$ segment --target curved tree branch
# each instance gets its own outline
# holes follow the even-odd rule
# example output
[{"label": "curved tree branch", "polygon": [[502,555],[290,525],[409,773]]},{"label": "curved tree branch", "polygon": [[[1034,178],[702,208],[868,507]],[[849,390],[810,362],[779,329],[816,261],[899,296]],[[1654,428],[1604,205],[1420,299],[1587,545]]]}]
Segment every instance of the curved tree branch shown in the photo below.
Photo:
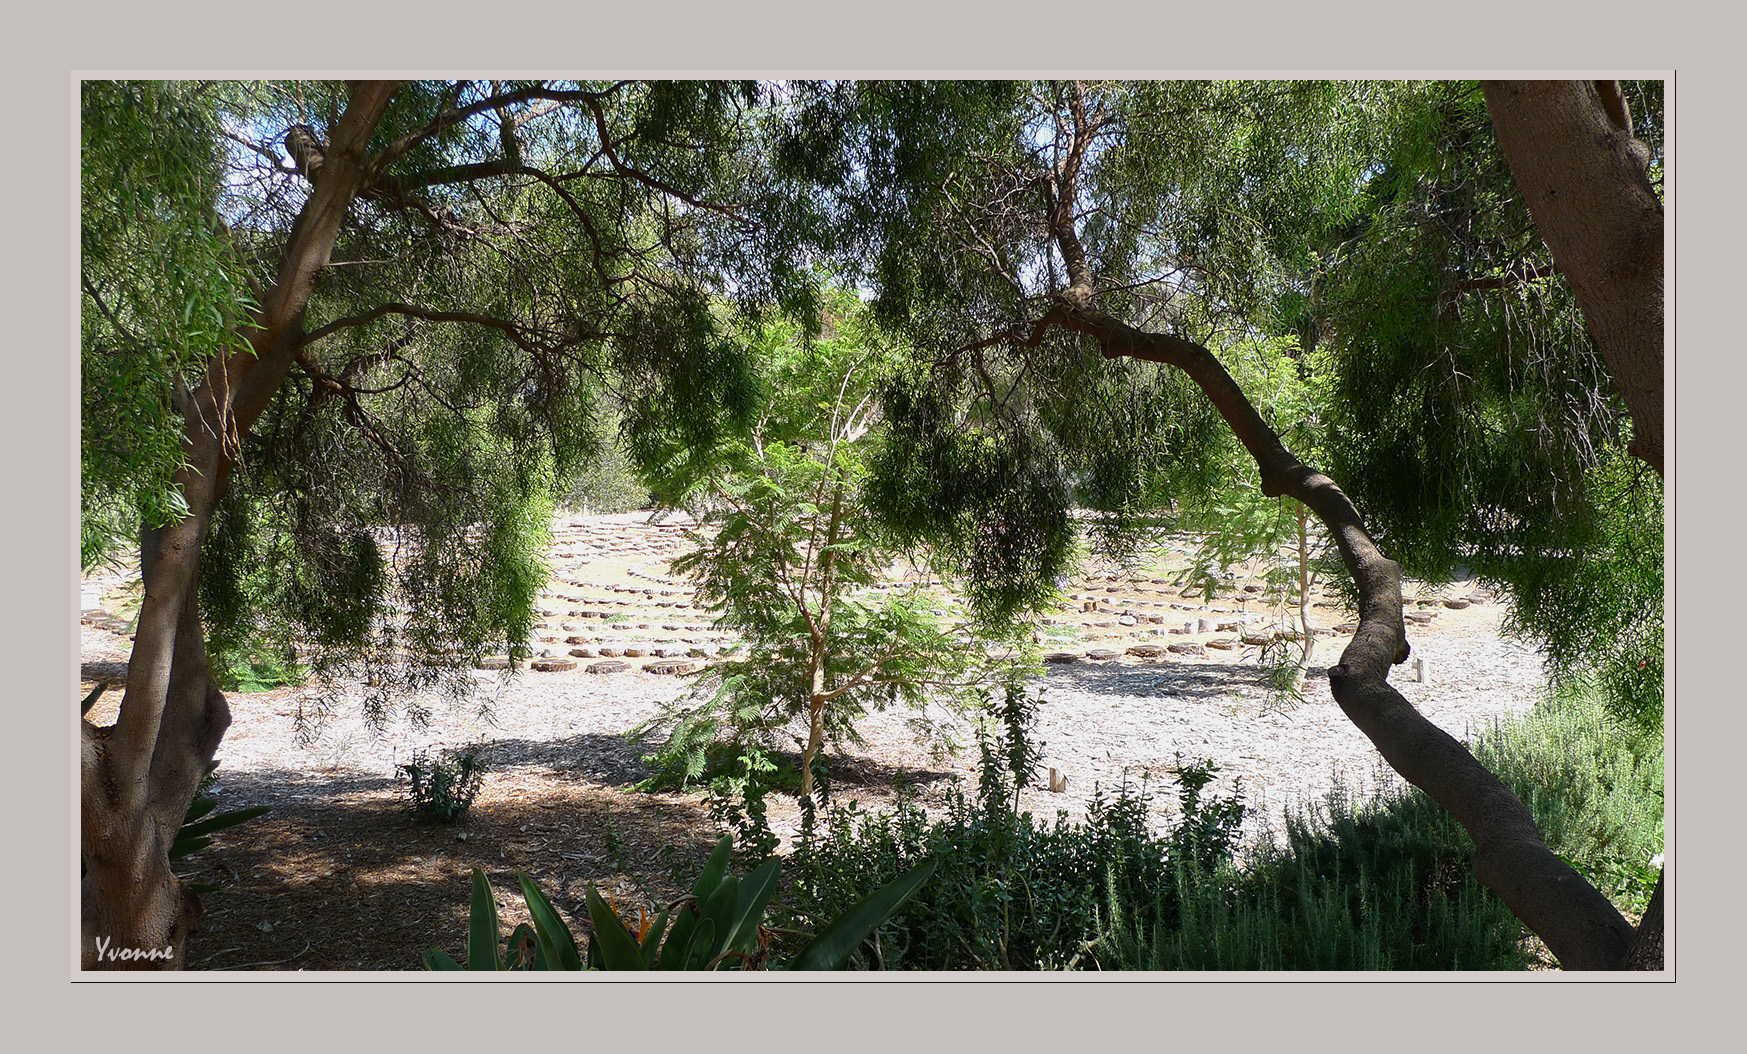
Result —
[{"label": "curved tree branch", "polygon": [[1292,496],[1310,508],[1329,530],[1360,593],[1359,625],[1339,664],[1328,670],[1333,699],[1397,773],[1432,797],[1462,824],[1476,844],[1476,879],[1496,891],[1515,915],[1544,940],[1566,969],[1612,969],[1622,961],[1633,931],[1611,902],[1547,847],[1529,810],[1459,742],[1423,716],[1387,682],[1388,670],[1410,655],[1402,613],[1400,565],[1380,553],[1350,500],[1331,479],[1304,464],[1288,451],[1209,349],[1184,339],[1141,331],[1080,302],[1070,292],[1062,297],[1055,316],[1064,327],[1094,337],[1107,357],[1128,357],[1170,365],[1184,371],[1202,389],[1259,466],[1264,494]]}]

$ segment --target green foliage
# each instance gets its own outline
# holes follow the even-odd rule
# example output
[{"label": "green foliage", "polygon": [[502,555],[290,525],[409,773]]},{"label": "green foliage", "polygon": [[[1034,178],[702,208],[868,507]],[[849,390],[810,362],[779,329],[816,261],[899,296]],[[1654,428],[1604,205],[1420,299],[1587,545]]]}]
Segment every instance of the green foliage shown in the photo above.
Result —
[{"label": "green foliage", "polygon": [[[1148,332],[1187,337],[1212,349],[1289,448],[1340,483],[1387,554],[1432,583],[1472,573],[1520,598],[1523,628],[1549,640],[1554,675],[1599,677],[1626,712],[1656,724],[1663,677],[1655,549],[1635,568],[1618,559],[1628,507],[1646,542],[1657,496],[1643,482],[1623,491],[1611,465],[1630,438],[1628,421],[1567,285],[1555,270],[1499,149],[1476,83],[1160,82],[1135,83],[838,83],[797,87],[778,163],[837,202],[834,263],[873,290],[872,313],[918,348],[922,361],[898,375],[884,397],[891,440],[874,461],[866,497],[906,542],[931,541],[969,573],[978,610],[1009,613],[1037,603],[1074,554],[1072,503],[1089,509],[1093,542],[1118,557],[1136,551],[1159,524],[1213,531],[1204,571],[1218,575],[1231,556],[1274,555],[1296,512],[1261,494],[1251,464],[1211,406],[1177,371],[1134,360],[1106,361],[1088,341],[1039,324],[1074,280],[1042,202],[1072,156],[1083,162],[1073,219],[1098,310]],[[1626,84],[1637,128],[1659,160],[1664,122],[1659,83]]]},{"label": "green foliage", "polygon": [[[1181,371],[1154,363],[1107,359],[1088,340],[1036,324],[1068,283],[1040,201],[1071,155],[1084,161],[1073,211],[1100,309],[1139,327],[1224,346],[1238,335],[1264,342],[1295,334],[1308,299],[1296,279],[1317,243],[1356,214],[1359,180],[1378,154],[1378,127],[1398,107],[1394,85],[1265,82],[931,83],[802,85],[778,160],[796,174],[815,181],[840,203],[837,265],[874,289],[872,312],[918,347],[922,361],[898,377],[884,398],[892,439],[874,463],[867,497],[888,527],[910,542],[925,539],[967,574],[978,614],[998,619],[1046,602],[1075,552],[1074,504],[1088,510],[1093,541],[1112,556],[1132,556],[1157,528],[1232,487],[1233,458],[1243,456],[1214,407]],[[1284,433],[1307,420],[1283,405],[1272,417]]]},{"label": "green foliage", "polygon": [[1238,793],[1230,797],[1215,797],[1203,802],[1202,792],[1217,775],[1220,766],[1208,759],[1185,764],[1179,753],[1171,772],[1179,784],[1180,821],[1172,833],[1172,843],[1178,861],[1187,861],[1203,871],[1210,871],[1221,862],[1232,859],[1238,847],[1240,830],[1246,810],[1241,793],[1241,780]]},{"label": "green foliage", "polygon": [[1084,824],[1072,824],[1062,812],[1051,825],[1034,820],[1029,813],[1015,814],[1012,775],[1000,779],[1004,758],[985,741],[984,775],[976,804],[955,793],[949,797],[944,815],[934,820],[916,803],[903,803],[890,815],[869,815],[852,805],[831,808],[820,834],[809,829],[797,852],[796,910],[803,919],[831,913],[857,889],[900,872],[920,858],[938,861],[937,880],[880,928],[858,961],[878,969],[1064,969],[1085,964],[1088,943],[1098,935],[1108,890],[1113,883],[1127,903],[1153,905],[1177,866],[1230,854],[1243,808],[1239,798],[1203,800],[1198,795],[1212,764],[1181,766],[1183,817],[1167,838],[1149,830],[1150,799],[1145,786],[1124,785],[1113,800],[1095,790]]},{"label": "green foliage", "polygon": [[1510,614],[1510,628],[1545,641],[1548,666],[1557,687],[1581,688],[1602,698],[1612,718],[1658,736],[1663,726],[1664,660],[1664,490],[1657,475],[1619,448],[1609,448],[1583,481],[1593,502],[1589,529],[1570,539],[1571,549],[1537,554],[1512,563],[1516,599]]},{"label": "green foliage", "polygon": [[[1548,669],[1556,680],[1590,678],[1603,687],[1619,715],[1659,729],[1664,678],[1662,655],[1661,487],[1623,454],[1631,429],[1609,373],[1562,277],[1558,276],[1491,130],[1479,88],[1463,82],[1406,92],[1389,136],[1390,152],[1366,175],[1361,212],[1318,255],[1308,273],[1315,295],[1306,307],[1333,336],[1315,357],[1316,383],[1327,417],[1328,467],[1408,573],[1434,582],[1469,571],[1513,594],[1515,627],[1547,643]],[[1660,90],[1628,85],[1639,126],[1655,152],[1660,149]]]},{"label": "green foliage", "polygon": [[1208,867],[1187,863],[1175,868],[1167,888],[1144,919],[1133,902],[1111,890],[1106,928],[1092,952],[1101,968],[1133,970],[1463,970],[1522,969],[1521,927],[1497,898],[1472,880],[1471,849],[1462,850],[1446,814],[1425,798],[1353,807],[1338,793],[1330,797],[1324,814],[1289,817],[1286,846],[1256,851],[1242,873],[1221,862]]},{"label": "green foliage", "polygon": [[215,684],[223,691],[249,694],[271,691],[282,687],[303,685],[306,679],[306,671],[297,663],[295,653],[275,655],[258,653],[242,655],[227,652],[213,655],[211,673]]},{"label": "green foliage", "polygon": [[[636,930],[590,884],[585,894],[592,934],[587,946],[586,967],[591,970],[718,970],[723,968],[813,970],[840,970],[875,927],[897,909],[931,877],[935,865],[926,862],[859,901],[785,959],[771,960],[774,932],[762,923],[776,890],[780,862],[771,858],[743,879],[726,873],[733,850],[731,837],[722,838],[688,896],[650,919],[640,911]],[[510,936],[508,956],[498,952],[499,928],[494,897],[484,872],[475,867],[466,970],[580,970],[585,967],[574,934],[526,873],[517,877],[535,924],[520,924]],[[428,970],[458,970],[463,968],[444,952],[431,950],[422,957]]]},{"label": "green foliage", "polygon": [[929,545],[943,566],[964,573],[967,596],[977,617],[990,625],[1004,625],[1060,596],[1055,580],[1067,570],[1076,537],[1070,512],[1070,478],[1051,445],[996,418],[980,429],[968,422],[961,408],[971,395],[936,376],[896,377],[882,396],[889,442],[871,459],[866,502],[881,518],[881,527],[906,546]]},{"label": "green foliage", "polygon": [[[1000,783],[1001,760],[986,744],[984,785],[976,805],[956,797],[937,821],[912,804],[879,818],[840,806],[827,813],[824,834],[806,839],[796,854],[798,911],[828,910],[859,883],[876,881],[924,854],[939,861],[938,882],[880,929],[862,961],[887,968],[1081,968],[1175,970],[1522,970],[1529,965],[1520,922],[1472,876],[1473,846],[1455,820],[1418,790],[1387,794],[1356,804],[1339,788],[1319,807],[1290,814],[1283,839],[1250,846],[1241,870],[1234,866],[1244,808],[1241,798],[1205,796],[1218,767],[1207,761],[1176,766],[1181,817],[1165,840],[1147,834],[1145,793],[1123,788],[1114,801],[1094,798],[1084,827],[1045,826],[1012,812],[1011,784]],[[1641,912],[1656,879],[1652,857],[1661,851],[1662,772],[1659,741],[1610,723],[1599,698],[1568,693],[1551,698],[1533,714],[1483,735],[1473,749],[1531,807],[1550,844],[1622,905]]]},{"label": "green foliage", "polygon": [[619,431],[622,415],[603,413],[598,424],[598,455],[593,461],[578,468],[560,502],[563,506],[586,514],[601,515],[625,513],[649,508],[651,503],[649,491],[637,474],[628,447]]},{"label": "green foliage", "polygon": [[1167,884],[1154,901],[1137,903],[1111,885],[1105,926],[1093,951],[1104,969],[1183,970],[1383,970],[1521,969],[1527,964],[1519,946],[1524,931],[1500,901],[1472,878],[1472,845],[1452,818],[1421,793],[1379,797],[1357,806],[1338,787],[1321,806],[1288,815],[1284,845],[1268,840],[1250,848],[1242,871],[1231,868],[1229,856],[1181,854]]},{"label": "green foliage", "polygon": [[1642,913],[1656,878],[1649,861],[1663,852],[1665,775],[1661,732],[1616,719],[1612,700],[1594,688],[1579,684],[1558,688],[1530,714],[1487,731],[1475,746],[1475,754],[1532,810],[1548,844],[1616,903]]},{"label": "green foliage", "polygon": [[979,731],[983,767],[979,787],[979,797],[986,811],[992,811],[1004,796],[1004,788],[1009,782],[1016,802],[1018,793],[1033,783],[1037,768],[1042,764],[1044,744],[1036,741],[1032,734],[1037,710],[1042,704],[1042,692],[1032,695],[1021,682],[1012,681],[1002,686],[1000,700],[994,703],[991,691],[985,691],[985,727]]},{"label": "green foliage", "polygon": [[[917,708],[930,697],[954,692],[969,706],[987,667],[975,626],[954,626],[919,584],[886,589],[880,580],[907,554],[871,518],[862,500],[870,448],[879,446],[877,393],[900,349],[869,325],[852,292],[833,291],[821,339],[809,342],[791,326],[769,324],[749,334],[761,367],[760,396],[749,430],[723,432],[713,447],[691,447],[652,474],[659,495],[690,510],[701,526],[690,535],[696,548],[672,566],[693,579],[700,599],[718,611],[717,626],[737,632],[741,646],[705,679],[693,695],[639,728],[636,734],[665,733],[665,743],[650,759],[663,770],[657,781],[680,784],[703,776],[709,748],[725,741],[748,760],[729,797],[749,821],[762,808],[749,783],[770,770],[753,762],[774,751],[792,722],[799,722],[802,792],[811,791],[813,765],[823,745],[854,740],[854,722],[870,710],[900,703]],[[741,832],[761,844],[768,842],[755,823]]]},{"label": "green foliage", "polygon": [[[1242,873],[1202,865],[1177,869],[1168,894],[1145,906],[1153,921],[1143,921],[1134,901],[1115,891],[1109,898],[1108,928],[1099,939],[1095,956],[1104,968],[1259,970],[1514,970],[1528,967],[1521,926],[1494,894],[1478,885],[1472,874],[1473,845],[1459,825],[1422,792],[1390,793],[1357,804],[1339,787],[1320,807],[1288,815],[1284,842],[1255,846]],[[1531,714],[1488,731],[1474,746],[1475,754],[1531,809],[1550,846],[1622,907],[1642,913],[1657,879],[1653,862],[1663,847],[1661,739],[1609,722],[1605,704],[1597,695],[1569,691],[1551,696]]]},{"label": "green foliage", "polygon": [[[737,755],[738,771],[718,775],[710,780],[706,800],[712,817],[729,829],[743,853],[753,859],[762,860],[772,856],[780,844],[780,840],[769,827],[765,800],[779,773],[779,764],[756,744],[748,744],[735,749],[724,742],[717,753]],[[790,790],[799,790],[796,783]]]},{"label": "green foliage", "polygon": [[188,82],[86,81],[81,84],[81,557],[87,571],[129,545],[140,526],[157,526],[181,518],[189,511],[171,477],[183,464],[180,423],[171,398],[175,389],[196,384],[211,354],[245,346],[239,327],[252,303],[247,283],[251,268],[238,255],[215,208],[222,181],[218,114],[210,97]]},{"label": "green foliage", "polygon": [[[426,688],[469,691],[472,658],[525,644],[542,571],[537,560],[553,499],[577,489],[616,505],[629,501],[623,448],[709,444],[717,430],[745,420],[750,374],[732,333],[739,319],[780,309],[812,314],[815,278],[772,250],[776,230],[753,111],[762,88],[709,82],[413,82],[398,86],[368,148],[407,147],[380,174],[379,194],[354,203],[302,319],[298,362],[239,443],[201,563],[202,608],[219,668],[237,672],[288,661],[292,641],[314,645],[309,669],[323,685],[350,674],[370,685],[365,711],[377,721]],[[285,128],[302,123],[324,140],[348,90],[343,82],[87,83],[82,90],[83,549],[87,568],[138,531],[184,513],[171,476],[180,465],[184,428],[173,394],[249,335],[251,283],[272,284],[309,186],[278,161]]]},{"label": "green foliage", "polygon": [[480,789],[488,767],[480,746],[443,750],[434,755],[424,751],[416,751],[411,761],[397,765],[397,777],[406,780],[408,798],[407,811],[416,819],[427,822],[454,823],[464,818]]}]

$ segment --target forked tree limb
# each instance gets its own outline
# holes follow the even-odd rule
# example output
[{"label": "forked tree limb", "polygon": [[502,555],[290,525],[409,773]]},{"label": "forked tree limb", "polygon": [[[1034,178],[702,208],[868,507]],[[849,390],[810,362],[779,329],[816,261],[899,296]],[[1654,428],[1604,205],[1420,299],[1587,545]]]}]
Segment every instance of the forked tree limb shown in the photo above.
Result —
[{"label": "forked tree limb", "polygon": [[314,279],[328,261],[341,221],[361,181],[364,146],[395,88],[391,82],[354,84],[346,113],[335,125],[335,142],[324,158],[322,174],[293,227],[277,279],[262,297],[247,334],[250,351],[217,353],[186,402],[192,411],[184,436],[184,467],[172,478],[189,510],[181,520],[147,532],[142,539],[141,568],[144,592],[125,688],[115,724],[101,729],[86,719],[81,728],[81,851],[87,870],[81,896],[83,968],[106,965],[95,948],[99,937],[119,948],[168,950],[168,957],[122,959],[112,964],[132,968],[181,965],[181,948],[199,904],[171,872],[166,853],[188,802],[230,719],[222,695],[211,685],[197,600],[199,550],[237,452],[236,437],[249,429],[283,382],[292,361]]}]

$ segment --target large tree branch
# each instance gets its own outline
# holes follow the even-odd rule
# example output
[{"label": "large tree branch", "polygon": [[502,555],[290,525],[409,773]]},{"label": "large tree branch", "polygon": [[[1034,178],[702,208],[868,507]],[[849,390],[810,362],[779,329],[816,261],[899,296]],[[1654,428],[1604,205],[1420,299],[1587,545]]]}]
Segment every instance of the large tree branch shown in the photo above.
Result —
[{"label": "large tree branch", "polygon": [[1332,480],[1302,463],[1286,449],[1215,356],[1205,347],[1180,338],[1140,331],[1069,296],[1064,296],[1056,314],[1063,326],[1096,338],[1106,357],[1129,357],[1176,366],[1202,389],[1259,466],[1264,494],[1290,496],[1304,503],[1327,526],[1360,593],[1359,623],[1353,639],[1329,674],[1332,695],[1349,718],[1369,738],[1393,769],[1433,798],[1462,824],[1476,844],[1475,874],[1532,930],[1539,935],[1567,969],[1611,969],[1621,963],[1633,931],[1609,901],[1547,847],[1528,809],[1461,744],[1422,715],[1387,682],[1388,670],[1409,656],[1402,611],[1400,566],[1380,553],[1351,502]]},{"label": "large tree branch", "polygon": [[1047,173],[1044,184],[1047,224],[1062,258],[1069,284],[1063,295],[1071,304],[1089,305],[1094,292],[1094,282],[1088,257],[1078,236],[1076,211],[1081,173],[1085,159],[1094,139],[1109,122],[1108,115],[1088,113],[1083,86],[1076,81],[1067,100],[1072,122],[1067,129],[1068,143],[1060,157]]},{"label": "large tree branch", "polygon": [[142,555],[145,598],[138,627],[133,661],[116,728],[118,738],[139,752],[122,763],[116,779],[144,791],[145,766],[153,752],[168,688],[169,662],[187,583],[193,576],[201,540],[217,496],[221,471],[228,461],[224,438],[249,429],[288,372],[294,343],[286,339],[299,325],[317,274],[327,262],[347,206],[362,179],[358,164],[364,143],[394,90],[390,83],[360,85],[338,127],[335,147],[328,159],[328,175],[317,184],[294,225],[278,278],[257,309],[250,334],[251,352],[215,356],[200,387],[189,397],[201,417],[218,424],[218,435],[191,426],[187,439],[189,463],[175,478],[192,514],[165,530],[155,553]]},{"label": "large tree branch", "polygon": [[[336,145],[293,228],[276,282],[262,297],[247,334],[252,351],[214,355],[199,386],[187,396],[191,411],[184,436],[185,467],[173,478],[190,511],[182,520],[148,532],[140,549],[144,593],[127,680],[116,723],[109,728],[83,727],[81,842],[91,872],[84,896],[84,925],[107,927],[119,945],[131,939],[179,947],[187,919],[185,910],[165,918],[164,907],[179,889],[164,857],[166,829],[185,807],[190,775],[216,747],[228,715],[208,683],[200,621],[194,602],[199,549],[236,454],[236,437],[253,423],[284,379],[314,279],[327,262],[346,208],[361,182],[360,161],[365,140],[384,110],[394,85],[373,83],[354,86],[346,113],[336,124]],[[82,960],[90,965],[95,959],[88,933]]]}]

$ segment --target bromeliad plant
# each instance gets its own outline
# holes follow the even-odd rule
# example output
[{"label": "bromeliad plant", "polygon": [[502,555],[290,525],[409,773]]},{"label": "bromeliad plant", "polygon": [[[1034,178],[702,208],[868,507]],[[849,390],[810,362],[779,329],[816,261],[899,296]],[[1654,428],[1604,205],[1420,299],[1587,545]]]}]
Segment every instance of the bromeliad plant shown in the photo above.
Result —
[{"label": "bromeliad plant", "polygon": [[[573,933],[532,879],[520,872],[517,877],[534,924],[520,923],[510,935],[507,951],[500,951],[498,919],[493,891],[483,871],[475,867],[466,967],[441,951],[426,952],[422,960],[429,970],[700,970],[769,968],[772,931],[763,925],[764,913],[775,893],[780,862],[772,857],[744,879],[727,874],[733,840],[725,836],[718,844],[689,895],[651,919],[641,915],[634,930],[590,884],[585,895],[593,933],[584,956]],[[801,950],[774,968],[793,970],[839,970],[864,940],[934,873],[935,863],[929,860],[863,899],[815,935]]]}]

